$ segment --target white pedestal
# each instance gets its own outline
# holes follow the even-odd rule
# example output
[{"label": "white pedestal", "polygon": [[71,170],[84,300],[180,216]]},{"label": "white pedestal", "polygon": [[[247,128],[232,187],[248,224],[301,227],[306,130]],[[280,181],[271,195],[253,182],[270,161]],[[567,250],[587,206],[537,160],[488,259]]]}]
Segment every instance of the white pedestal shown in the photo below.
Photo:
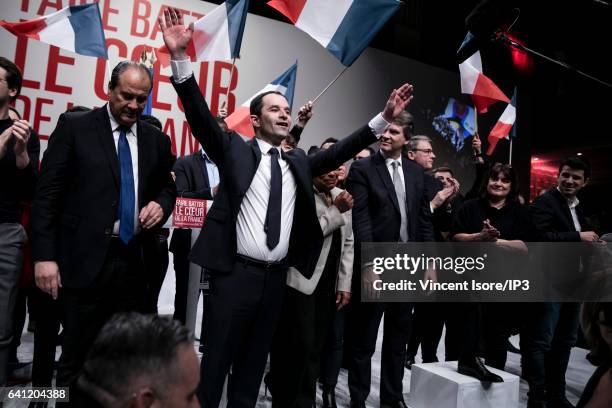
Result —
[{"label": "white pedestal", "polygon": [[482,383],[477,379],[457,373],[457,361],[421,364],[413,364],[410,383],[410,405],[414,408],[507,408],[519,407],[519,387],[520,381],[518,376],[488,367],[490,371],[501,376],[505,382],[499,383]]}]

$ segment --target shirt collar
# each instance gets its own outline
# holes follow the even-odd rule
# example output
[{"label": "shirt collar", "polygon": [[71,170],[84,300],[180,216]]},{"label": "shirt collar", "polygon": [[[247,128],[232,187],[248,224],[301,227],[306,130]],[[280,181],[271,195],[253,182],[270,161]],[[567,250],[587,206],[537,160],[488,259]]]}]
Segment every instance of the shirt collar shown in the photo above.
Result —
[{"label": "shirt collar", "polygon": [[[567,199],[564,195],[563,197],[565,198],[570,209],[572,209],[576,208],[579,204],[579,200],[576,196],[571,200]],[[558,187],[557,186],[557,192],[558,190],[560,194],[561,193]]]},{"label": "shirt collar", "polygon": [[401,153],[399,158],[395,159],[388,157],[384,154],[382,150],[379,150],[380,153],[385,160],[385,163],[387,167],[390,167],[391,166],[393,162],[398,162],[398,165],[400,169],[402,166],[402,160]]},{"label": "shirt collar", "polygon": [[260,151],[265,155],[266,153],[267,155],[270,150],[270,149],[275,148],[278,150],[280,157],[281,151],[280,146],[276,147],[265,141],[258,138],[256,138]]},{"label": "shirt collar", "polygon": [[212,162],[212,161],[207,154],[203,148],[201,148],[201,153],[203,158],[207,161]]},{"label": "shirt collar", "polygon": [[[112,131],[114,132],[121,126],[115,119],[110,109],[110,107],[108,103],[106,105]],[[130,132],[134,135],[136,135],[136,131],[137,123],[136,121],[129,129],[129,133]]]}]

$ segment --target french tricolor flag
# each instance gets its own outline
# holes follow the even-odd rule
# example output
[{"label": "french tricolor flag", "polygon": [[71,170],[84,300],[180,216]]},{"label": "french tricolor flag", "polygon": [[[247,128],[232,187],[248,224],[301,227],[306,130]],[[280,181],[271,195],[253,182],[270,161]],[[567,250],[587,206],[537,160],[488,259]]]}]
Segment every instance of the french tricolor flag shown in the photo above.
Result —
[{"label": "french tricolor flag", "polygon": [[[483,74],[482,63],[480,52],[477,51],[459,65],[460,76],[461,80],[461,89],[462,93],[471,95],[473,101],[478,113],[486,113],[489,106],[499,101],[509,103],[510,101],[507,97],[492,80]],[[473,35],[469,32],[459,50],[469,43]]]},{"label": "french tricolor flag", "polygon": [[86,5],[66,7],[49,15],[34,19],[15,23],[0,20],[0,25],[17,36],[25,36],[78,54],[108,59],[105,38],[99,9],[97,2]]},{"label": "french tricolor flag", "polygon": [[515,90],[512,99],[493,128],[488,136],[488,143],[489,145],[486,154],[491,155],[500,139],[506,138],[510,135],[516,119],[516,88]]},{"label": "french tricolor flag", "polygon": [[[187,49],[187,53],[192,61],[203,61],[230,60],[239,56],[248,9],[249,0],[228,0],[195,22],[192,40]],[[165,45],[158,49],[162,65],[170,64],[167,55],[169,54]]]},{"label": "french tricolor flag", "polygon": [[360,55],[376,34],[400,6],[400,1],[396,0],[271,0],[267,4],[277,10],[291,20],[294,25],[311,36],[346,66],[350,66]]},{"label": "french tricolor flag", "polygon": [[298,63],[297,62],[293,65],[280,76],[256,93],[246,101],[236,110],[232,114],[225,118],[228,128],[246,137],[253,137],[255,134],[250,118],[250,103],[253,98],[262,93],[270,91],[277,91],[283,94],[286,98],[291,108],[293,101]]}]

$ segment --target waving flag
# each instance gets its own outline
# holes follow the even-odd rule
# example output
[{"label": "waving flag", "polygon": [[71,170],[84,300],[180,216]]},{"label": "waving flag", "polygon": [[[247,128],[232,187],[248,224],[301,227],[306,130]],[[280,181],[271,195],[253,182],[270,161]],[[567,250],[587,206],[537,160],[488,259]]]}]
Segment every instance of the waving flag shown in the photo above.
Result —
[{"label": "waving flag", "polygon": [[21,22],[13,22],[0,21],[0,25],[15,35],[24,36],[83,55],[108,59],[105,38],[99,9],[97,3],[87,5],[66,7],[52,14],[34,19]]},{"label": "waving flag", "polygon": [[277,10],[291,20],[294,25],[308,34],[335,56],[344,66],[350,66],[359,56],[368,45],[376,34],[400,6],[400,2],[396,0],[271,0],[267,4]]},{"label": "waving flag", "polygon": [[516,87],[512,99],[491,131],[487,139],[489,144],[486,154],[491,155],[500,139],[509,137],[516,119]]},{"label": "waving flag", "polygon": [[[192,39],[186,50],[192,61],[203,61],[230,60],[239,56],[248,9],[249,0],[228,0],[194,23],[194,31]],[[168,65],[168,50],[164,45],[157,50],[164,55],[159,55],[163,66]]]},{"label": "waving flag", "polygon": [[[461,81],[461,92],[470,95],[479,114],[487,112],[489,106],[499,101],[510,102],[506,95],[499,89],[492,80],[483,74],[482,63],[480,52],[477,51],[459,65]],[[472,41],[473,36],[469,31],[458,51],[458,55],[463,48],[468,46]]]},{"label": "waving flag", "polygon": [[288,101],[291,108],[293,101],[298,63],[297,62],[280,76],[259,91],[246,101],[235,111],[225,119],[228,128],[244,136],[253,137],[255,133],[250,120],[250,104],[252,99],[259,94],[270,91],[277,91],[282,93]]}]

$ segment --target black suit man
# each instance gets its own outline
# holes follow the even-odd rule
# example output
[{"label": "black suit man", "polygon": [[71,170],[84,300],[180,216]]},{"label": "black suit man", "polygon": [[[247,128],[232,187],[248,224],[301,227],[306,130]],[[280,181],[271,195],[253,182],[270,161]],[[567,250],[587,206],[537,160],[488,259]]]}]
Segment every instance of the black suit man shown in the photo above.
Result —
[{"label": "black suit man", "polygon": [[[523,367],[529,385],[528,404],[529,408],[548,407],[572,407],[565,397],[565,374],[569,360],[571,348],[575,345],[579,323],[579,313],[580,305],[576,303],[558,303],[550,302],[533,304],[530,311],[525,328],[521,334],[521,347]],[[553,242],[593,242],[599,240],[599,236],[589,228],[576,195],[587,184],[591,171],[590,166],[585,159],[577,156],[566,159],[559,168],[557,186],[548,192],[536,198],[530,209],[533,221],[542,241]],[[551,269],[555,271],[555,265],[575,264],[578,271],[579,261],[555,252],[551,259]]]},{"label": "black suit man", "polygon": [[122,62],[114,68],[109,85],[109,104],[88,113],[63,114],[51,136],[42,163],[41,174],[32,212],[33,250],[36,282],[39,288],[57,298],[58,290],[62,288],[64,315],[64,340],[57,381],[58,385],[65,386],[74,382],[89,348],[102,325],[114,312],[144,309],[147,296],[147,281],[144,276],[140,242],[143,235],[156,226],[161,226],[172,211],[175,198],[175,188],[170,174],[173,161],[169,139],[156,129],[138,120],[151,87],[151,76],[144,66],[131,62]]},{"label": "black suit man", "polygon": [[[203,150],[178,159],[174,166],[175,182],[177,190],[177,196],[181,197],[213,200],[213,190],[219,182],[219,173],[217,167]],[[191,250],[191,229],[183,229],[175,228],[170,243],[170,250],[174,255],[173,260],[176,278],[176,285],[174,318],[185,324],[189,275],[189,261],[188,257]]]},{"label": "black suit man", "polygon": [[[347,189],[354,196],[353,219],[353,229],[357,248],[364,242],[434,241],[429,202],[428,184],[422,167],[406,158],[402,151],[407,142],[409,114],[404,111],[391,122],[380,139],[380,151],[372,156],[353,163],[347,179]],[[381,368],[380,397],[381,407],[405,407],[402,391],[402,384],[406,347],[409,337],[412,305],[408,303],[355,303],[350,314],[352,335],[349,363],[349,388],[352,407],[364,407],[370,390],[371,358],[375,350],[378,328],[384,312],[385,316]],[[362,271],[360,253],[357,249],[353,276],[361,277]],[[364,281],[371,280],[371,272],[364,270]],[[352,285],[358,291],[361,287],[361,281]],[[358,294],[354,299],[361,299]]]},{"label": "black suit man", "polygon": [[275,92],[258,95],[251,103],[250,112],[256,138],[246,143],[239,135],[222,133],[211,114],[194,78],[186,51],[193,33],[193,26],[185,27],[179,10],[170,9],[159,21],[165,43],[171,54],[174,85],[185,109],[185,114],[193,133],[219,168],[222,178],[218,192],[201,233],[192,251],[191,259],[211,272],[211,294],[208,320],[207,356],[202,363],[201,401],[205,407],[218,407],[225,377],[231,365],[232,373],[228,386],[228,407],[251,407],[255,405],[272,338],[279,316],[285,285],[287,267],[293,266],[307,277],[311,276],[321,250],[323,237],[316,213],[312,178],[332,170],[376,140],[376,131],[381,132],[386,124],[385,118],[392,119],[404,108],[411,98],[412,86],[407,84],[392,93],[383,113],[350,136],[321,153],[308,157],[300,148],[281,154],[280,143],[287,136],[291,123],[290,107],[285,97]]}]

